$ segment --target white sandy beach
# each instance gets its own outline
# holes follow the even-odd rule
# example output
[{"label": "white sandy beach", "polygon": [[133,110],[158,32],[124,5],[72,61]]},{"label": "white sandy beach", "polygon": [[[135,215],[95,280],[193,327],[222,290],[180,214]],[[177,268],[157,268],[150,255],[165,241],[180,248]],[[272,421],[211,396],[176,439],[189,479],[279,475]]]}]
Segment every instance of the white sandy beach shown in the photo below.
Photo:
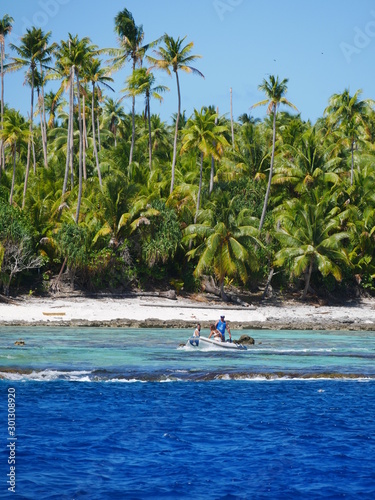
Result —
[{"label": "white sandy beach", "polygon": [[70,325],[141,326],[190,326],[197,322],[208,324],[218,319],[221,314],[225,314],[227,321],[236,328],[285,328],[304,329],[308,328],[321,329],[356,329],[375,330],[375,300],[365,299],[355,303],[342,306],[312,305],[295,302],[276,304],[265,301],[248,308],[227,304],[219,304],[208,301],[203,302],[179,297],[176,301],[158,297],[107,298],[88,298],[84,297],[62,298],[47,298],[25,297],[11,304],[0,303],[0,324],[7,325],[29,324]]}]

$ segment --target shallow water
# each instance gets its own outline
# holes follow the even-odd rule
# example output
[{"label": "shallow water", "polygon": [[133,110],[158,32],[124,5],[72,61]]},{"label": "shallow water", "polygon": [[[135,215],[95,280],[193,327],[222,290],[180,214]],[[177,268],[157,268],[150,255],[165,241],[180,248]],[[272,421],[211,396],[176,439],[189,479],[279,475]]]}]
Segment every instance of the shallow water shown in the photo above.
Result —
[{"label": "shallow water", "polygon": [[[4,328],[0,331],[0,376],[12,380],[53,380],[60,379],[78,381],[156,381],[175,380],[192,381],[222,378],[307,378],[338,377],[375,378],[375,332],[278,331],[240,331],[255,337],[255,346],[249,346],[247,351],[226,350],[212,346],[198,348],[185,344],[189,335],[187,330],[107,329],[34,328],[30,329]],[[13,342],[21,338],[25,341],[25,347],[15,346]]]},{"label": "shallow water", "polygon": [[[0,426],[3,443],[0,459],[0,498],[7,498],[9,459],[6,398],[8,389],[15,389],[16,411],[16,497],[31,499],[110,499],[177,498],[212,499],[273,498],[373,498],[375,493],[373,458],[375,454],[375,332],[356,332],[242,331],[255,337],[256,344],[245,351],[229,351],[218,348],[201,349],[178,346],[186,341],[190,332],[181,330],[30,328],[2,328],[0,332],[0,391],[3,403],[0,407]],[[13,346],[20,337],[26,342],[25,348]]]}]

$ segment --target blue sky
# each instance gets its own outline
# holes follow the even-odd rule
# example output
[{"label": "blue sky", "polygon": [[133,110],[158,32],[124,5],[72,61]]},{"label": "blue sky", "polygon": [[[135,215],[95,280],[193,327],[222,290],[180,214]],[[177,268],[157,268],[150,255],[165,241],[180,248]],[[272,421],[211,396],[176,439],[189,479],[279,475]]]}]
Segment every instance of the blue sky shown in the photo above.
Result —
[{"label": "blue sky", "polygon": [[[9,14],[15,19],[12,35],[6,39],[16,45],[27,27],[36,26],[52,33],[52,40],[59,42],[70,34],[90,37],[92,42],[102,47],[117,47],[117,42],[114,27],[114,16],[125,7],[132,12],[137,24],[143,24],[146,43],[166,33],[176,38],[186,36],[186,42],[194,41],[194,53],[202,56],[194,65],[205,75],[205,79],[192,75],[181,75],[182,108],[189,116],[195,108],[199,109],[204,105],[218,106],[220,114],[230,114],[230,88],[233,88],[233,106],[235,119],[244,112],[262,118],[265,114],[265,108],[249,109],[264,96],[258,90],[258,85],[271,74],[289,79],[287,98],[297,106],[303,119],[314,121],[322,115],[331,95],[349,88],[352,94],[359,89],[363,90],[362,98],[375,98],[375,3],[371,0],[317,0],[310,2],[299,0],[268,0],[263,2],[250,0],[1,0],[0,15]],[[23,86],[24,74],[5,75],[5,102],[26,114],[29,108],[30,92],[28,87]],[[157,102],[152,102],[152,112],[159,113],[165,121],[177,110],[176,80],[161,72],[156,72],[157,82],[170,88],[161,105]],[[118,98],[130,69],[130,65],[113,75],[116,93],[111,97]],[[142,112],[142,101],[137,103],[137,111]],[[125,110],[130,111],[130,105],[124,100]]]}]

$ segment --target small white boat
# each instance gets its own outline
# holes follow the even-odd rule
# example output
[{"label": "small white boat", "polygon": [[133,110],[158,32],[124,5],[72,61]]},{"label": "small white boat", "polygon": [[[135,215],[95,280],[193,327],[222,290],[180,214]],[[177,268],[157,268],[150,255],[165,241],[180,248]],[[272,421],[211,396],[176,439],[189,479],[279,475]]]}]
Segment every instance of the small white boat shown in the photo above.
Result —
[{"label": "small white boat", "polygon": [[226,349],[243,350],[247,350],[247,347],[241,344],[238,344],[234,342],[227,342],[229,341],[224,342],[218,341],[210,338],[204,337],[203,336],[197,337],[194,336],[189,338],[189,341],[188,341],[190,345],[198,347],[200,345],[211,345]]}]

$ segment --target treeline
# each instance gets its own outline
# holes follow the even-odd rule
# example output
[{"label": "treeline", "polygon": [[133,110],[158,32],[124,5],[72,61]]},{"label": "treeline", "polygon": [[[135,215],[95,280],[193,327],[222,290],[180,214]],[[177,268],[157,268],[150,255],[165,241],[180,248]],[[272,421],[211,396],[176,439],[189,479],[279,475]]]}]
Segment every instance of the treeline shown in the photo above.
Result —
[{"label": "treeline", "polygon": [[[224,299],[230,284],[254,291],[271,283],[279,288],[299,291],[303,299],[310,293],[326,294],[374,289],[375,177],[374,147],[375,117],[372,100],[361,100],[360,90],[352,95],[346,90],[331,97],[321,118],[314,124],[302,120],[295,105],[286,98],[288,81],[271,75],[258,86],[266,98],[252,106],[267,105],[267,117],[262,121],[244,113],[234,121],[219,115],[214,105],[205,106],[188,117],[182,110],[179,75],[182,71],[204,76],[193,64],[201,56],[193,54],[193,44],[184,38],[175,39],[167,35],[145,45],[143,27],[136,24],[131,13],[125,9],[114,18],[119,47],[105,50],[94,45],[90,39],[70,35],[59,43],[51,43],[51,35],[38,28],[27,29],[18,46],[10,44],[11,56],[5,57],[6,42],[14,20],[6,14],[0,22],[1,70],[0,178],[0,280],[5,294],[27,289],[40,292],[58,286],[58,277],[67,272],[74,286],[91,291],[123,291],[133,287],[168,286],[189,291],[200,290],[202,275],[212,276]],[[6,106],[6,72],[23,70],[30,89],[30,118]],[[172,126],[150,111],[153,99],[161,100],[169,88],[157,84],[158,70],[172,74],[179,94]],[[111,86],[116,71],[126,63],[133,67],[120,98],[114,98]],[[144,96],[145,107],[141,114],[136,109],[136,97]],[[48,90],[49,80],[59,80],[60,88],[55,92]],[[125,113],[122,99],[131,99],[132,113]]]}]

